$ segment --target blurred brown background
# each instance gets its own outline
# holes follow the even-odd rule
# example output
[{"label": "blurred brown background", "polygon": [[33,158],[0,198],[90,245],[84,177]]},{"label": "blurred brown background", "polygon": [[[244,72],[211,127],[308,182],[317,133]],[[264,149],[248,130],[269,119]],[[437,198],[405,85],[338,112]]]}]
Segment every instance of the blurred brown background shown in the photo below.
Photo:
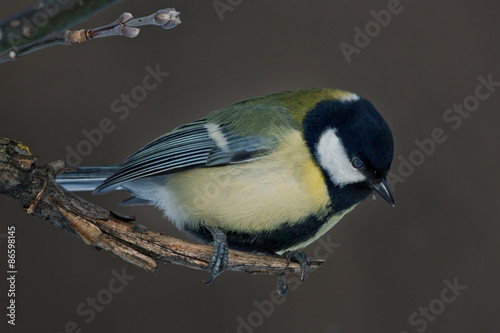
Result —
[{"label": "blurred brown background", "polygon": [[[339,45],[343,42],[354,45],[355,27],[362,29],[375,18],[370,12],[384,10],[394,1],[230,1],[220,0],[231,7],[221,21],[211,1],[170,1],[123,1],[80,26],[97,27],[113,20],[126,10],[139,17],[169,6],[181,12],[182,25],[168,31],[155,27],[144,27],[137,39],[109,38],[70,47],[52,47],[0,66],[0,136],[22,140],[43,163],[66,157],[67,146],[74,148],[85,138],[81,131],[95,129],[103,118],[111,119],[116,128],[82,161],[81,165],[117,164],[149,141],[179,125],[241,99],[304,87],[330,87],[350,90],[372,100],[392,128],[396,143],[393,173],[398,176],[402,158],[420,164],[395,186],[396,207],[392,209],[380,199],[365,201],[324,237],[339,245],[322,268],[272,308],[269,300],[277,282],[274,277],[225,272],[208,288],[204,283],[209,273],[163,264],[155,274],[149,274],[102,251],[98,252],[46,222],[27,215],[13,199],[0,197],[0,233],[6,234],[8,225],[17,227],[17,327],[6,325],[7,284],[4,278],[0,283],[1,331],[34,332],[302,332],[337,333],[360,332],[499,332],[500,212],[498,201],[500,86],[481,101],[455,131],[443,118],[447,109],[465,101],[473,103],[479,75],[500,83],[499,2],[490,1],[402,1],[386,28],[371,22],[372,36],[368,45],[352,55],[349,65]],[[101,206],[136,216],[140,224],[182,237],[153,207],[119,208],[116,204],[127,197],[123,192],[100,196],[84,195]],[[112,102],[141,85],[148,66],[156,67],[171,74],[122,120],[111,109]],[[442,129],[447,138],[430,156],[421,154],[414,140],[426,140],[437,127]],[[32,4],[32,1],[2,1],[1,18],[6,18]],[[0,268],[7,272],[6,240],[0,238]],[[113,270],[134,277],[121,289]],[[449,291],[445,281],[467,286],[465,290]],[[95,311],[88,302],[97,297]],[[313,255],[316,244],[306,250]]]}]

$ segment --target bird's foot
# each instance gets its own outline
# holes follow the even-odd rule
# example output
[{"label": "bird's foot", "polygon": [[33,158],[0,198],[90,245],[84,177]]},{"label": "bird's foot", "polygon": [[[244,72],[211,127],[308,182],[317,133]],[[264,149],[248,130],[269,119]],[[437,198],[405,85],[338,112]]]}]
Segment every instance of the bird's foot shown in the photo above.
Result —
[{"label": "bird's foot", "polygon": [[278,274],[277,285],[277,291],[279,295],[284,296],[289,288],[290,282],[287,283],[286,280],[286,272],[281,272],[283,273]]},{"label": "bird's foot", "polygon": [[[289,265],[292,259],[298,263],[301,267],[302,271],[301,278],[301,283],[305,280],[307,269],[308,258],[305,252],[300,253],[296,252],[286,251],[281,255],[288,260],[287,266]],[[278,275],[277,284],[277,291],[279,295],[284,296],[289,288],[290,282],[286,283],[286,272],[284,271]]]},{"label": "bird's foot", "polygon": [[205,224],[204,227],[209,230],[213,237],[213,255],[209,264],[208,268],[211,272],[211,277],[209,281],[205,282],[208,286],[217,276],[225,270],[228,263],[228,246],[226,236],[221,230],[215,227],[212,227]]},{"label": "bird's foot", "polygon": [[302,271],[301,277],[301,281],[302,283],[305,279],[307,271],[307,267],[308,259],[307,254],[304,252],[300,253],[296,252],[287,251],[283,253],[283,257],[285,257],[288,261],[288,266],[293,258],[301,267]]}]

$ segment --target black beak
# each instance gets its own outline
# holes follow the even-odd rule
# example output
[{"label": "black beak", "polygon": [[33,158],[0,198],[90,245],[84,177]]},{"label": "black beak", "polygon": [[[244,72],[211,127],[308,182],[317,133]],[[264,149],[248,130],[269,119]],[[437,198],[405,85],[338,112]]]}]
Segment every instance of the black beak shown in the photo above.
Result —
[{"label": "black beak", "polygon": [[388,185],[385,179],[382,179],[381,182],[377,183],[371,183],[370,186],[373,190],[377,192],[382,198],[392,206],[394,207],[395,205],[393,197],[391,193]]}]

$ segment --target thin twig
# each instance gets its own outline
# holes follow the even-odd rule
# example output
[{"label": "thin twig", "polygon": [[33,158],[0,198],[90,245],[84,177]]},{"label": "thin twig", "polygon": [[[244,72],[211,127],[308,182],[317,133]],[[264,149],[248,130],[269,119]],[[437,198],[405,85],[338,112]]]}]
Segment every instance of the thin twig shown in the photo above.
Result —
[{"label": "thin twig", "polygon": [[0,22],[0,52],[7,51],[14,47],[19,47],[41,39],[53,33],[60,32],[84,21],[105,9],[121,1],[121,0],[39,0],[33,5],[7,19]]},{"label": "thin twig", "polygon": [[[49,221],[56,226],[83,240],[86,244],[107,250],[127,261],[148,271],[156,270],[158,261],[176,264],[200,270],[207,270],[213,251],[211,246],[187,242],[152,231],[141,225],[133,223],[132,219],[113,213],[94,205],[67,191],[54,181],[55,175],[68,169],[62,160],[40,167],[35,166],[35,159],[21,143],[6,139],[0,141],[0,193],[7,195],[19,201],[28,213]],[[289,264],[285,258],[274,256],[267,256],[230,250],[227,270],[243,272],[280,275],[283,281],[283,272],[301,272],[301,266],[293,262]],[[307,266],[311,268],[317,268],[325,261],[321,260],[311,260]]]},{"label": "thin twig", "polygon": [[115,21],[107,25],[98,28],[75,30],[76,31],[67,30],[21,46],[13,48],[7,51],[0,53],[0,64],[10,61],[27,54],[50,46],[59,45],[71,45],[77,43],[81,43],[91,39],[115,36],[122,36],[130,38],[136,37],[140,31],[139,26],[152,25],[160,26],[165,29],[170,29],[181,23],[179,17],[180,13],[173,8],[166,9],[162,9],[151,15],[145,17],[135,18],[129,13],[124,13]]}]

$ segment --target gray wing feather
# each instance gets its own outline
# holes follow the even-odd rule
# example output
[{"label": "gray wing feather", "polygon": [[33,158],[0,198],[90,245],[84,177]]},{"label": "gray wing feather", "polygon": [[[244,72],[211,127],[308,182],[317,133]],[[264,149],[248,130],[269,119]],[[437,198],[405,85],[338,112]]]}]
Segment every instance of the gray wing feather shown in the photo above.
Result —
[{"label": "gray wing feather", "polygon": [[100,186],[95,189],[94,193],[105,193],[115,189],[124,183],[141,178],[163,174],[167,174],[198,167],[227,165],[227,164],[248,162],[266,154],[271,150],[274,144],[273,140],[260,137],[244,137],[231,134],[223,125],[219,125],[224,138],[227,143],[227,147],[219,147],[216,141],[212,139],[206,126],[206,118],[181,126],[171,132],[160,137],[148,144],[140,150],[126,159],[125,163],[112,175],[103,182]]}]

